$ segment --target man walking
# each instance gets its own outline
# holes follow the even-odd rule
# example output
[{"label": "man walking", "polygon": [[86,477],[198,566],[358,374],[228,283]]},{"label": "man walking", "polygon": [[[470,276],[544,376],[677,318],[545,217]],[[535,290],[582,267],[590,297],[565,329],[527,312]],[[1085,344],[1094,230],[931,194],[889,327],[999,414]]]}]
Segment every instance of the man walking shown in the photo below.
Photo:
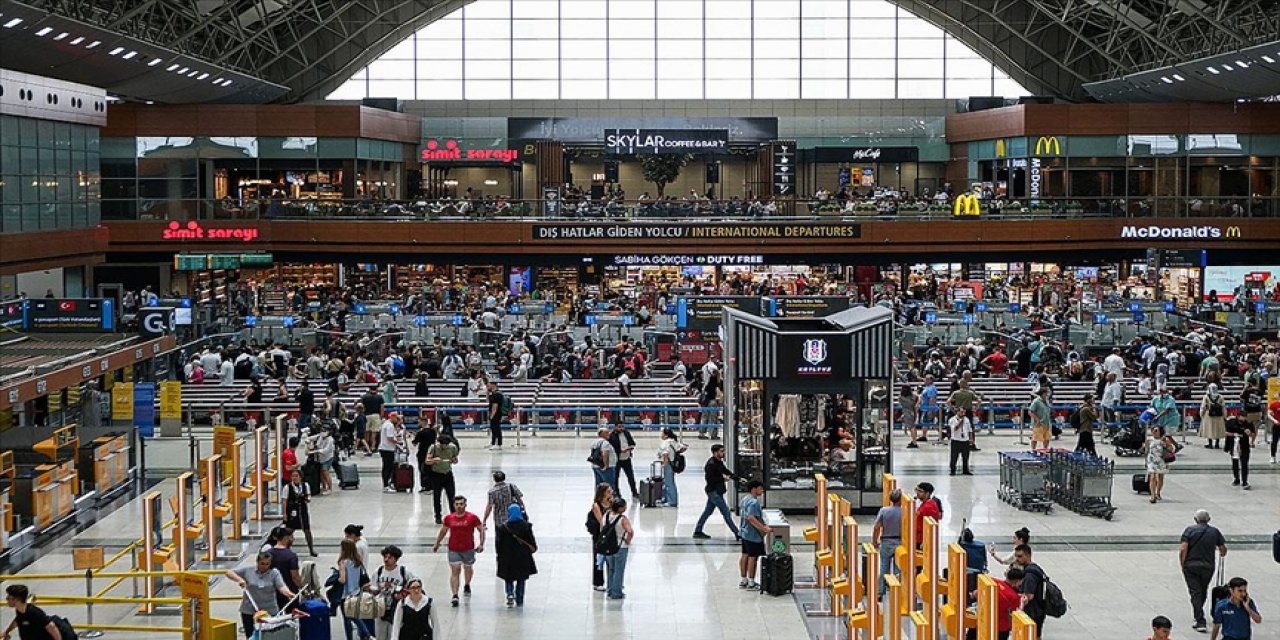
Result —
[{"label": "man walking", "polygon": [[892,570],[896,576],[898,572],[894,560],[897,548],[901,545],[902,517],[901,503],[903,494],[901,489],[895,488],[890,492],[889,499],[890,504],[879,509],[873,526],[872,537],[872,543],[879,551],[879,579],[878,596],[882,599],[887,591],[887,584],[883,577]]},{"label": "man walking", "polygon": [[765,554],[764,536],[773,533],[772,529],[765,525],[760,499],[764,492],[764,483],[758,480],[753,480],[748,484],[747,491],[740,504],[740,514],[743,522],[740,527],[741,553],[739,562],[740,578],[739,588],[750,590],[760,589],[760,585],[755,580],[759,558]]},{"label": "man walking", "polygon": [[491,440],[489,450],[501,450],[503,442],[502,421],[506,417],[504,409],[506,402],[505,395],[498,391],[497,383],[490,380],[487,384],[488,418]]},{"label": "man walking", "polygon": [[1193,629],[1202,632],[1207,630],[1204,605],[1217,563],[1217,557],[1225,557],[1227,550],[1224,537],[1220,530],[1209,524],[1210,516],[1209,511],[1201,509],[1195,512],[1193,525],[1186,528],[1181,537],[1179,556],[1180,567],[1190,596],[1194,621]]},{"label": "man walking", "polygon": [[956,476],[956,464],[958,459],[962,460],[963,475],[973,475],[969,469],[969,461],[970,453],[974,446],[975,438],[975,433],[969,409],[957,409],[956,413],[949,422],[950,434],[950,476]]},{"label": "man walking", "polygon": [[522,492],[515,484],[506,482],[505,472],[496,469],[491,475],[494,483],[488,492],[485,513],[481,520],[487,524],[492,513],[495,535],[494,548],[498,554],[503,548],[503,538],[508,517],[508,510],[511,504],[518,504],[522,511],[525,509]]},{"label": "man walking", "polygon": [[17,584],[11,584],[6,587],[6,603],[15,610],[14,618],[1,635],[5,640],[9,639],[12,632],[17,629],[21,640],[26,640],[46,637],[52,640],[64,640],[52,618],[40,608],[28,603],[30,596],[29,590],[25,585]]},{"label": "man walking", "polygon": [[[639,496],[636,486],[633,465],[633,451],[635,447],[635,441],[623,422],[619,421],[615,426],[609,437],[609,441],[618,455],[617,473],[619,477],[625,472],[633,498],[638,498]],[[617,479],[619,486],[621,478]]]},{"label": "man walking", "polygon": [[614,488],[615,494],[618,493],[617,472],[617,453],[609,439],[610,429],[602,427],[598,431],[598,437],[591,446],[589,458],[595,478],[595,484],[606,483]]},{"label": "man walking", "polygon": [[1037,443],[1041,444],[1041,448],[1049,448],[1052,436],[1051,427],[1051,412],[1048,400],[1049,387],[1041,384],[1034,399],[1031,403],[1028,410],[1032,424],[1032,432],[1030,446],[1032,450],[1037,449]]},{"label": "man walking", "polygon": [[1045,584],[1047,580],[1046,574],[1032,559],[1032,551],[1029,545],[1021,544],[1014,548],[1014,565],[1021,568],[1025,573],[1025,577],[1016,585],[1022,598],[1022,611],[1028,615],[1036,625],[1036,639],[1042,638],[1044,622],[1046,618],[1045,599]]},{"label": "man walking", "polygon": [[[465,569],[464,595],[469,598],[471,594],[471,584],[476,555],[484,551],[485,533],[484,523],[476,515],[466,511],[467,501],[465,496],[455,496],[453,503],[454,511],[445,517],[432,550],[436,553],[446,534],[448,534],[448,562],[450,566],[450,585],[452,593],[451,607],[459,607],[459,587],[460,575]],[[477,545],[474,537],[478,531],[479,541]]]},{"label": "man walking", "polygon": [[726,453],[725,445],[716,443],[711,448],[711,455],[704,466],[704,472],[706,503],[703,512],[696,523],[693,539],[710,539],[710,536],[704,533],[703,528],[710,516],[718,509],[727,525],[734,534],[735,538],[739,537],[739,531],[734,522],[724,496],[727,491],[726,479],[738,479],[737,475],[724,464]]},{"label": "man walking", "polygon": [[374,447],[374,438],[381,433],[383,400],[382,395],[374,391],[376,387],[371,385],[366,394],[361,397],[358,409],[363,411],[366,420],[365,439],[366,450],[371,452]]}]

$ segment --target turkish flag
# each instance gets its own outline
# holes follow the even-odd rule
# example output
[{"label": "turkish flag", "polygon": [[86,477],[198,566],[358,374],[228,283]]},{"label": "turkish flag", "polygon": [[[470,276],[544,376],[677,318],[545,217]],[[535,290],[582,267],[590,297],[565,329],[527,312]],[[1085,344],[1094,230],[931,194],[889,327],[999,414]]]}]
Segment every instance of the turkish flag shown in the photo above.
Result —
[{"label": "turkish flag", "polygon": [[59,310],[63,312],[74,312],[76,309],[76,302],[72,300],[64,300],[59,302]]}]

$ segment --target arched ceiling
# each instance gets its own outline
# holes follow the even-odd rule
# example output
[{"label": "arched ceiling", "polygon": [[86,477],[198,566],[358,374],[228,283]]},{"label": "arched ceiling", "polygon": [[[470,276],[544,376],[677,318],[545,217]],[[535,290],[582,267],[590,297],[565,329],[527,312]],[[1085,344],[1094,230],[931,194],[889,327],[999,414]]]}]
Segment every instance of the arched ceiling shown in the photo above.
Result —
[{"label": "arched ceiling", "polygon": [[[1280,39],[1280,0],[889,0],[954,35],[1034,93],[1079,101],[1100,93],[1084,89],[1086,84],[1118,80],[1242,50],[1253,50]],[[321,99],[358,70],[422,27],[464,5],[469,0],[25,0],[0,0],[0,47],[14,46],[3,26],[13,12],[35,10],[112,32],[139,43],[265,81],[265,85],[287,88],[277,101],[296,102]],[[1274,86],[1249,87],[1255,96],[1280,94],[1280,73],[1274,73]],[[1223,87],[1221,91],[1205,91],[1210,100],[1239,96],[1239,88]],[[134,77],[130,95],[146,99],[145,83]],[[57,69],[17,69],[57,77]],[[164,64],[145,72],[165,79]],[[1219,73],[1195,80],[1209,88]],[[173,101],[173,86],[166,86],[163,100]],[[33,42],[36,47],[58,45],[47,39]],[[1162,99],[1154,92],[1147,99]]]}]

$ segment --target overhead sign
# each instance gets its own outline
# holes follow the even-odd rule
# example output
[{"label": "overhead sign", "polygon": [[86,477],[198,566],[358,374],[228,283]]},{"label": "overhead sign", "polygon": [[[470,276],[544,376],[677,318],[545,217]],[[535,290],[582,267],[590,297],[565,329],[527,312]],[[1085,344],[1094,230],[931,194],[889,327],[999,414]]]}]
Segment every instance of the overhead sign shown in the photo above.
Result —
[{"label": "overhead sign", "polygon": [[29,331],[43,331],[58,332],[62,331],[83,332],[109,332],[115,329],[114,299],[65,299],[44,298],[27,300],[24,328]]},{"label": "overhead sign", "polygon": [[727,153],[729,149],[729,133],[727,129],[638,129],[606,129],[604,133],[606,150],[611,153],[622,155],[649,154],[703,153]]},{"label": "overhead sign", "polygon": [[763,255],[710,255],[666,254],[646,255],[632,254],[630,255],[616,255],[612,257],[612,264],[619,266],[689,266],[694,265],[717,266],[758,265],[766,263]]},{"label": "overhead sign", "polygon": [[154,432],[156,413],[156,384],[152,382],[138,382],[133,385],[133,423],[140,437],[152,437]]},{"label": "overhead sign", "polygon": [[794,141],[780,141],[773,144],[773,196],[790,196],[796,193],[797,172],[796,151],[796,145]]},{"label": "overhead sign", "polygon": [[825,223],[803,224],[736,223],[655,224],[568,223],[549,225],[533,225],[532,230],[533,240],[593,240],[597,239],[656,240],[765,239],[858,239],[861,235],[861,227],[857,224]]},{"label": "overhead sign", "polygon": [[723,308],[727,307],[741,310],[753,314],[761,314],[761,298],[750,296],[706,296],[684,297],[677,297],[676,312],[678,328],[699,331],[706,335],[713,335],[720,326]]},{"label": "overhead sign", "polygon": [[217,240],[236,240],[246,242],[251,242],[260,239],[259,228],[246,226],[206,227],[195,221],[189,221],[184,225],[178,221],[170,221],[162,231],[161,238],[166,241]]},{"label": "overhead sign", "polygon": [[820,163],[886,163],[917,162],[919,158],[919,151],[917,147],[876,147],[814,147],[813,152],[814,161]]},{"label": "overhead sign", "polygon": [[794,318],[804,318],[823,317],[849,309],[850,303],[849,298],[841,296],[783,296],[766,298],[764,304],[767,315],[771,317]]},{"label": "overhead sign", "polygon": [[175,308],[170,307],[143,307],[138,310],[136,317],[139,333],[144,336],[150,338],[157,337],[173,331],[176,326]]},{"label": "overhead sign", "polygon": [[1041,196],[1042,190],[1043,172],[1042,161],[1040,157],[1034,157],[1030,159],[1030,166],[1028,174],[1028,197],[1034,202],[1038,200]]},{"label": "overhead sign", "polygon": [[13,329],[17,329],[22,327],[24,323],[24,308],[27,301],[19,300],[12,300],[0,303],[0,328]]},{"label": "overhead sign", "polygon": [[467,161],[495,162],[509,164],[519,160],[519,150],[512,148],[475,148],[463,149],[456,139],[445,139],[443,143],[435,139],[427,139],[420,153],[420,160],[425,163],[443,163]]},{"label": "overhead sign", "polygon": [[579,143],[599,145],[602,141],[602,134],[608,130],[725,130],[736,144],[758,144],[778,139],[778,117],[675,117],[626,117],[610,116],[597,118],[585,117],[551,117],[507,118],[507,137],[511,146],[519,146],[515,141],[553,140],[568,143]]},{"label": "overhead sign", "polygon": [[1168,268],[1183,268],[1204,267],[1207,261],[1207,253],[1205,250],[1163,249],[1159,253],[1161,266]]},{"label": "overhead sign", "polygon": [[1124,239],[1161,239],[1184,240],[1204,240],[1235,239],[1241,238],[1242,232],[1239,226],[1196,225],[1192,226],[1165,226],[1152,224],[1143,226],[1135,225],[1126,225],[1122,227],[1120,237]]}]

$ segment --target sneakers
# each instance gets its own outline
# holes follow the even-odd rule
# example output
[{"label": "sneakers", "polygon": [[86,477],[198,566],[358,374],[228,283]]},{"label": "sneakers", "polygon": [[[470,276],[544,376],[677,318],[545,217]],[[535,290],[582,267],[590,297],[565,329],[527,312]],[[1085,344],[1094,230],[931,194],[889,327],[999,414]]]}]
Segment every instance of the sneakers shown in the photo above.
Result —
[{"label": "sneakers", "polygon": [[604,592],[606,591],[606,587],[604,586],[593,586],[593,589],[598,592]]},{"label": "sneakers", "polygon": [[510,608],[514,607],[515,603],[514,596],[508,595],[506,598],[506,607]]},{"label": "sneakers", "polygon": [[464,588],[463,593],[464,597],[470,598],[472,594],[471,588],[470,585],[464,585]]},{"label": "sneakers", "polygon": [[1192,629],[1198,632],[1202,633],[1207,632],[1207,625],[1205,621],[1201,621],[1195,623],[1192,627]]},{"label": "sneakers", "polygon": [[1271,457],[1270,460],[1270,464],[1275,465],[1276,463],[1277,458],[1275,457]]},{"label": "sneakers", "polygon": [[451,606],[454,607],[459,607],[459,598],[457,594],[453,594],[451,601]]},{"label": "sneakers", "polygon": [[917,449],[919,448],[917,444],[913,441],[906,445],[906,448],[911,449]]},{"label": "sneakers", "polygon": [[1240,482],[1237,478],[1237,480],[1233,480],[1232,485],[1233,486],[1240,486]]},{"label": "sneakers", "polygon": [[741,589],[747,589],[750,582],[746,579],[745,578],[740,580],[738,587]]},{"label": "sneakers", "polygon": [[396,493],[396,491],[393,487],[387,486],[388,487],[384,487],[383,492],[386,493]]},{"label": "sneakers", "polygon": [[698,539],[703,540],[711,539],[711,537],[703,532],[699,531],[695,531],[692,536],[694,539]]},{"label": "sneakers", "polygon": [[746,585],[745,589],[749,591],[760,590],[760,586],[757,582],[753,581],[748,581],[747,585]]},{"label": "sneakers", "polygon": [[1242,489],[1245,490],[1250,490],[1251,488],[1249,484],[1248,483],[1244,483],[1242,486]]}]

